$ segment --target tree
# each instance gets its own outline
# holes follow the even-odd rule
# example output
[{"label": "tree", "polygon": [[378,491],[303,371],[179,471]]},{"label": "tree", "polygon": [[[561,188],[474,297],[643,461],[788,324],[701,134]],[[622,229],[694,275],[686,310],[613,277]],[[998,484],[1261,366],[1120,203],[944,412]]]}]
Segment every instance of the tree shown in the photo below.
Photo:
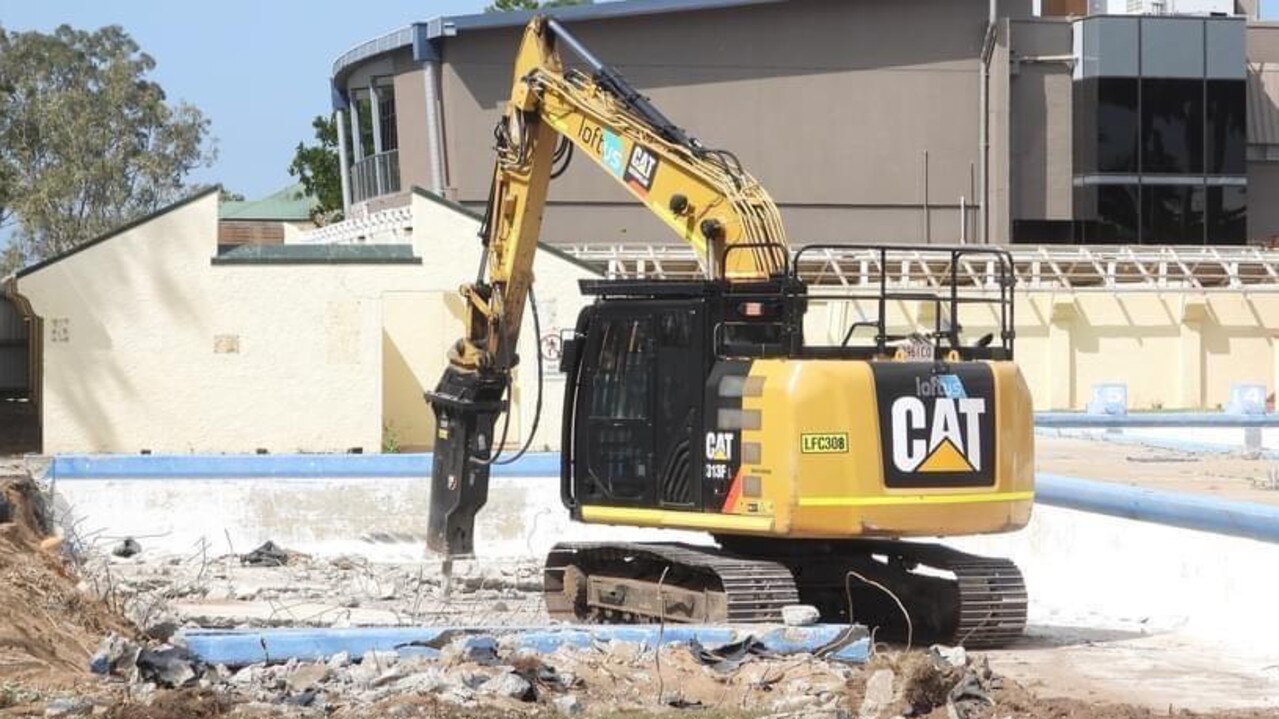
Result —
[{"label": "tree", "polygon": [[536,10],[542,8],[549,8],[575,5],[592,4],[593,0],[540,0],[495,0],[494,3],[485,8],[485,13],[503,12],[521,10]]},{"label": "tree", "polygon": [[63,25],[49,34],[0,30],[0,231],[8,227],[14,234],[0,271],[53,256],[170,203],[189,191],[184,179],[194,168],[212,163],[216,151],[206,145],[210,123],[197,108],[185,103],[169,104],[161,86],[147,77],[156,65],[120,26],[109,26],[90,33]]},{"label": "tree", "polygon": [[317,144],[313,145],[298,144],[292,161],[288,169],[290,175],[298,177],[307,195],[316,198],[317,204],[312,211],[312,218],[319,224],[340,220],[343,207],[338,146],[338,132],[335,119],[321,115],[315,117],[312,122]]}]

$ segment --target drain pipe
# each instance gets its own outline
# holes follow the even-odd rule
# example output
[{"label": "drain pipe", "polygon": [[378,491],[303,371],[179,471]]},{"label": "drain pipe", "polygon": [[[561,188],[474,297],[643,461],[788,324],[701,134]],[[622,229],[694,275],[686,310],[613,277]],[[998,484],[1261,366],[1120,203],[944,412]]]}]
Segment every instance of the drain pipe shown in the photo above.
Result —
[{"label": "drain pipe", "polygon": [[437,27],[433,23],[418,23],[414,25],[413,56],[423,73],[423,82],[426,138],[428,158],[428,179],[430,191],[443,198],[448,183],[446,162],[444,156],[444,131],[442,118],[441,79],[442,48],[439,39],[455,35],[457,30],[446,27]]},{"label": "drain pipe", "polygon": [[429,166],[431,190],[439,196],[444,197],[447,182],[445,176],[443,129],[441,120],[439,90],[439,61],[428,60],[422,63],[425,88],[425,120],[430,157]]},{"label": "drain pipe", "polygon": [[980,61],[979,104],[980,108],[979,129],[979,168],[981,197],[978,208],[980,223],[980,243],[989,244],[989,216],[988,212],[989,190],[989,91],[990,65],[995,43],[998,0],[989,0],[988,21],[983,39]]}]

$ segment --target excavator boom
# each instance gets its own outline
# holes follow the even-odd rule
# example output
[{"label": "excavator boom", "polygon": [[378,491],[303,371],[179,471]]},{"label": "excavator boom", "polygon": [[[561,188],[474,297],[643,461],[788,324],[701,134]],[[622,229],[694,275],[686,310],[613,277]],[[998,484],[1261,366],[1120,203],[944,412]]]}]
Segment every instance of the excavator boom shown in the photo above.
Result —
[{"label": "excavator boom", "polygon": [[[534,280],[532,268],[549,186],[558,154],[566,162],[574,148],[603,169],[697,251],[709,276],[732,283],[766,280],[785,271],[789,252],[777,207],[759,183],[745,171],[732,153],[707,148],[685,133],[628,84],[617,70],[601,63],[556,21],[538,16],[527,26],[516,60],[510,101],[496,129],[497,157],[487,210],[480,230],[485,257],[477,280],[460,288],[466,307],[466,333],[449,352],[449,366],[435,391],[427,394],[438,417],[428,546],[446,554],[470,553],[474,515],[486,500],[488,469],[502,441],[492,433],[498,416],[504,412],[524,311]],[[589,71],[566,70],[557,48],[557,40],[568,46]]]}]

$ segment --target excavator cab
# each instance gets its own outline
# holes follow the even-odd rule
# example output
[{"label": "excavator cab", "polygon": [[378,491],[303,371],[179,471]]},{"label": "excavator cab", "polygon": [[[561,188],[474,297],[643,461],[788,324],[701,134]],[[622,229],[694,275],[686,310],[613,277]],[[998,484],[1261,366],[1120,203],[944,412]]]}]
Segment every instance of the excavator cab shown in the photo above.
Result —
[{"label": "excavator cab", "polygon": [[705,476],[703,443],[708,381],[721,357],[744,355],[785,357],[802,319],[804,293],[783,290],[787,278],[746,288],[706,281],[582,281],[581,292],[597,299],[580,313],[563,370],[568,377],[566,381],[562,495],[570,510],[585,504],[661,508],[682,511],[717,510],[727,489],[726,476],[710,483]]}]

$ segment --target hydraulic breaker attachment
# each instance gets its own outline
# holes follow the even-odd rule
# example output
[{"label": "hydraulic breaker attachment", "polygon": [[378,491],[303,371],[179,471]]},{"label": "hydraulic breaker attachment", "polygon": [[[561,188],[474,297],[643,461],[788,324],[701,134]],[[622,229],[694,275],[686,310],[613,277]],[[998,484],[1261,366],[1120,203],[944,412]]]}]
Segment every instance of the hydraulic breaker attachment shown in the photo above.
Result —
[{"label": "hydraulic breaker attachment", "polygon": [[489,459],[494,453],[494,431],[496,420],[505,408],[504,396],[508,382],[506,374],[463,371],[449,366],[435,391],[424,393],[434,410],[437,426],[434,450],[427,543],[429,550],[451,557],[473,554],[475,514],[486,504],[491,466]]}]

